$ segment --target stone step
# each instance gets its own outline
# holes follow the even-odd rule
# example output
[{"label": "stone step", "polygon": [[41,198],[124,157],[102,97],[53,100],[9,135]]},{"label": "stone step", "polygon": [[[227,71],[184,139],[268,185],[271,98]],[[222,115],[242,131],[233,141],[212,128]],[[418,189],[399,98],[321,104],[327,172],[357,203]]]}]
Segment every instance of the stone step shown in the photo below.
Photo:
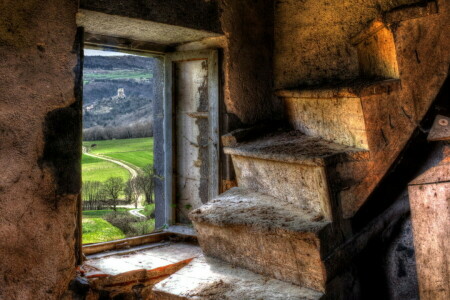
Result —
[{"label": "stone step", "polygon": [[236,173],[238,186],[272,196],[281,201],[289,203],[304,211],[309,211],[318,219],[332,220],[332,214],[335,205],[331,199],[328,184],[332,179],[326,169],[338,164],[366,160],[370,157],[368,152],[363,150],[337,144],[318,138],[307,136],[298,131],[279,131],[262,136],[250,141],[237,143],[224,149],[225,153],[231,155]]},{"label": "stone step", "polygon": [[211,299],[249,299],[272,300],[315,300],[322,299],[323,293],[313,290],[263,276],[244,269],[239,268],[219,260],[212,258],[202,256],[195,259],[185,267],[153,287],[151,299],[166,300]]},{"label": "stone step", "polygon": [[314,212],[299,209],[293,205],[270,196],[240,188],[233,188],[189,214],[197,232],[200,245],[206,255],[224,260],[234,265],[245,268],[264,275],[319,291],[324,292],[327,276],[324,263],[322,258],[327,256],[330,251],[327,244],[330,239],[329,221],[319,220]]},{"label": "stone step", "polygon": [[338,85],[330,86],[309,87],[287,90],[280,90],[275,93],[282,98],[285,106],[285,115],[294,129],[299,130],[308,135],[322,138],[337,143],[349,146],[369,150],[369,138],[368,134],[371,129],[366,127],[364,108],[363,102],[365,98],[373,96],[392,92],[401,88],[400,80],[396,79],[378,81],[356,80],[349,82],[345,82]]}]

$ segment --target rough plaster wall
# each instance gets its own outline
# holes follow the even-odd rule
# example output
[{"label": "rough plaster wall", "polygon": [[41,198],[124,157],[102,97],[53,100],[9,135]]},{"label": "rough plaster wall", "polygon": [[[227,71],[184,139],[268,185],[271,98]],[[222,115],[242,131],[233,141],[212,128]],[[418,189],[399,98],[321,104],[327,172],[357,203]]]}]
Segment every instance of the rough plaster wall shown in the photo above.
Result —
[{"label": "rough plaster wall", "polygon": [[275,11],[275,56],[274,60],[275,88],[281,88],[320,84],[326,82],[332,82],[355,78],[359,74],[358,60],[356,48],[351,45],[350,39],[357,34],[382,12],[403,4],[418,2],[417,0],[277,0]]},{"label": "rough plaster wall", "polygon": [[113,0],[80,0],[80,8],[106,13],[109,14],[118,15],[168,24],[197,29],[215,32],[220,32],[219,14],[218,5],[218,0]]},{"label": "rough plaster wall", "polygon": [[[413,131],[439,93],[448,75],[450,64],[450,41],[448,37],[450,30],[450,2],[446,0],[438,1],[439,7],[439,14],[403,21],[397,27],[393,28],[396,45],[398,63],[402,88],[400,91],[378,96],[365,97],[362,102],[368,136],[369,148],[371,152],[371,159],[366,166],[353,172],[352,176],[354,181],[357,185],[341,193],[346,218],[353,215],[360,207],[395,160],[410,138]],[[340,170],[344,175],[348,170]]]},{"label": "rough plaster wall", "polygon": [[[76,201],[80,183],[77,177],[80,171],[79,153],[77,136],[70,136],[76,131],[80,132],[75,120],[79,117],[74,90],[74,68],[77,63],[77,56],[73,50],[76,33],[75,15],[77,8],[76,0],[50,0],[45,2],[33,0],[15,1],[1,1],[0,18],[0,110],[0,278],[0,299],[59,299],[74,275],[75,253]],[[74,168],[68,172],[62,171],[61,165]]]},{"label": "rough plaster wall", "polygon": [[415,255],[413,241],[413,236],[411,223],[411,219],[409,216],[401,225],[398,231],[398,233],[393,240],[387,250],[385,265],[388,292],[390,300],[401,300],[405,299],[414,300],[419,300]]},{"label": "rough plaster wall", "polygon": [[[413,235],[411,225],[410,206],[408,196],[408,183],[439,163],[443,158],[443,143],[431,143],[426,141],[426,135],[424,132],[404,154],[398,168],[392,173],[387,182],[382,183],[381,187],[383,191],[376,194],[379,208],[379,202],[391,203],[390,209],[382,212],[377,207],[373,206],[358,216],[360,222],[367,225],[366,220],[373,219],[373,215],[382,214],[388,214],[392,218],[398,220],[388,226],[386,222],[383,231],[367,245],[360,258],[356,259],[359,271],[363,294],[361,299],[409,299],[419,299]],[[439,103],[441,113],[448,114],[450,104],[444,101]],[[355,226],[361,228],[360,224]]]},{"label": "rough plaster wall", "polygon": [[224,86],[224,100],[228,114],[237,117],[235,124],[230,124],[231,130],[239,126],[239,121],[246,124],[252,124],[263,120],[276,118],[281,111],[281,106],[274,98],[272,88],[273,75],[272,71],[273,57],[273,0],[265,0],[244,1],[236,0],[221,0],[221,19],[222,29],[226,37],[227,43],[224,50],[223,70],[225,75]]},{"label": "rough plaster wall", "polygon": [[388,299],[391,300],[419,300],[415,258],[410,216],[404,216],[398,223],[385,229],[380,236],[372,240],[363,251],[355,260],[361,286],[361,299],[368,300]]},{"label": "rough plaster wall", "polygon": [[[423,17],[406,20],[391,26],[394,36],[401,88],[394,92],[363,97],[362,104],[371,158],[365,165],[359,165],[358,168],[338,167],[337,171],[351,188],[342,191],[340,195],[345,218],[351,217],[362,205],[395,160],[410,138],[413,131],[437,95],[448,73],[450,62],[450,41],[447,37],[450,30],[450,1],[438,0],[439,13]],[[275,80],[278,87],[291,86],[343,80],[358,76],[358,63],[355,49],[345,51],[351,37],[362,30],[383,11],[408,2],[376,1],[289,1],[277,2],[275,33]]]}]

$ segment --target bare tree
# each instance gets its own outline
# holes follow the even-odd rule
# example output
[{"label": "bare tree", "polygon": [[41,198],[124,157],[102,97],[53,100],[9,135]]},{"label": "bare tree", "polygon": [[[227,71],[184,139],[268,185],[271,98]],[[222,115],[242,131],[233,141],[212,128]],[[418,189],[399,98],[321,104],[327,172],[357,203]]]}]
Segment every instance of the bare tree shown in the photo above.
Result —
[{"label": "bare tree", "polygon": [[130,178],[125,184],[124,191],[126,198],[127,202],[132,203],[134,203],[136,208],[137,208],[138,196],[138,190],[137,185],[136,178]]},{"label": "bare tree", "polygon": [[116,211],[116,207],[120,192],[123,190],[123,179],[120,177],[112,177],[110,178],[104,182],[103,186],[105,193],[108,197],[110,197],[113,202],[113,207],[114,211]]},{"label": "bare tree", "polygon": [[142,173],[137,176],[136,179],[137,185],[140,191],[145,194],[145,199],[146,203],[150,204],[154,203],[153,199],[154,181],[154,170],[152,165],[147,165],[143,168],[142,169]]},{"label": "bare tree", "polygon": [[101,126],[96,126],[89,128],[83,130],[83,140],[86,141],[104,140],[115,139],[141,138],[144,137],[153,137],[153,123],[151,119],[150,121],[140,122],[134,123],[129,125],[117,126],[109,126],[105,127]]},{"label": "bare tree", "polygon": [[102,201],[104,197],[104,195],[102,187],[102,183],[97,181],[85,181],[87,182],[83,182],[82,189],[83,205],[84,209],[91,210],[97,210],[102,208]]}]

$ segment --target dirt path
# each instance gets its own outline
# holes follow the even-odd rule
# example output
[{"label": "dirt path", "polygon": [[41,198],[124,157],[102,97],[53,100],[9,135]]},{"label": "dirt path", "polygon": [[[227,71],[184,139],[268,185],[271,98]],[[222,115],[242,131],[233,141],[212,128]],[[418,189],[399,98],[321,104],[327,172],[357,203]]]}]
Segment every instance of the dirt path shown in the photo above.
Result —
[{"label": "dirt path", "polygon": [[107,157],[101,155],[97,155],[87,152],[86,148],[84,146],[83,148],[83,152],[85,155],[100,159],[114,163],[124,168],[131,174],[131,178],[133,179],[137,177],[138,174],[136,170],[124,163],[120,161]]},{"label": "dirt path", "polygon": [[147,217],[139,212],[142,209],[132,209],[134,210],[130,210],[129,213],[137,217],[144,218],[145,218]]},{"label": "dirt path", "polygon": [[[122,162],[109,157],[107,157],[90,153],[87,151],[86,147],[83,147],[82,150],[85,155],[111,162],[120,166],[125,169],[130,173],[131,177],[131,179],[135,179],[138,175],[138,172],[134,169],[128,165]],[[135,210],[130,210],[129,213],[137,217],[144,218],[146,216],[140,213],[139,212],[140,209],[133,209]],[[141,195],[139,195],[138,202],[138,204],[141,199]]]}]

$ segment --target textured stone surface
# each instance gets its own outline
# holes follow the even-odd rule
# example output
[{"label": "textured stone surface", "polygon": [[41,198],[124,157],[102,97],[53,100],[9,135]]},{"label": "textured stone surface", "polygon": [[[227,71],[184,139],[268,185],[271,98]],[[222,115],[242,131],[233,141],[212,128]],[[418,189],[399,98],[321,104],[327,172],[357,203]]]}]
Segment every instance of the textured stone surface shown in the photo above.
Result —
[{"label": "textured stone surface", "polygon": [[236,187],[231,189],[204,205],[200,208],[193,211],[190,215],[191,219],[199,223],[206,223],[221,226],[235,226],[243,225],[253,227],[257,229],[288,231],[308,232],[317,233],[330,222],[322,220],[317,220],[317,216],[309,211],[300,209],[291,204],[271,196],[241,188]]},{"label": "textured stone surface", "polygon": [[[394,36],[400,77],[402,88],[389,94],[367,96],[363,98],[362,102],[368,136],[368,142],[371,153],[371,160],[364,166],[360,166],[352,171],[346,166],[338,170],[342,177],[353,177],[352,181],[356,184],[340,193],[341,200],[345,217],[351,217],[364,203],[379,181],[384,176],[408,141],[417,125],[417,121],[422,119],[431,104],[438,94],[448,74],[450,62],[450,40],[443,37],[439,30],[449,31],[450,25],[450,1],[439,1],[439,14],[435,14],[406,20],[395,25]],[[426,82],[426,84],[417,84],[420,82]]]},{"label": "textured stone surface", "polygon": [[78,193],[80,186],[80,167],[81,145],[79,121],[79,104],[76,100],[74,67],[78,64],[75,44],[76,30],[75,15],[77,7],[74,0],[49,0],[43,5],[42,1],[2,1],[0,13],[0,82],[0,186],[0,299],[59,299],[75,274],[75,245]]},{"label": "textured stone surface", "polygon": [[83,264],[84,268],[92,270],[87,275],[101,274],[116,275],[135,270],[146,269],[148,270],[153,269],[199,256],[201,253],[201,249],[195,245],[181,242],[179,243],[166,243],[156,244],[153,248],[135,251],[124,254],[117,254],[111,253],[110,255],[98,257],[94,256],[90,256]]},{"label": "textured stone surface", "polygon": [[191,212],[190,216],[198,233],[198,238],[203,251],[207,255],[218,258],[261,274],[321,291],[325,291],[326,274],[321,259],[321,250],[320,232],[329,222],[315,220],[316,216],[307,211],[300,210],[281,200],[255,192],[249,192],[241,188],[233,188],[200,208]]},{"label": "textured stone surface", "polygon": [[367,78],[399,78],[399,73],[396,54],[395,43],[392,31],[381,21],[375,20],[366,30],[359,34],[356,41],[353,40],[357,49],[359,66],[359,76]]},{"label": "textured stone surface", "polygon": [[232,155],[233,163],[237,178],[238,186],[269,195],[292,204],[297,207],[310,212],[318,218],[332,219],[333,207],[334,203],[331,197],[329,186],[328,168],[333,168],[333,164],[340,162],[344,164],[349,161],[364,161],[367,157],[367,152],[304,135],[297,131],[284,132],[280,131],[249,141],[239,143],[233,147],[224,148],[225,153]]},{"label": "textured stone surface", "polygon": [[219,36],[219,34],[210,32],[170,25],[144,20],[136,19],[86,10],[80,10],[77,14],[77,25],[83,27],[85,31],[94,34],[132,39],[133,40],[149,42],[162,45],[173,45],[201,40],[208,37]]},{"label": "textured stone surface", "polygon": [[221,299],[225,300],[244,299],[279,300],[315,300],[321,299],[323,293],[259,275],[212,258],[201,256],[193,261],[187,266],[163,281],[154,286],[151,299],[169,300],[192,299]]},{"label": "textured stone surface", "polygon": [[411,212],[417,267],[417,273],[419,285],[420,299],[426,300],[431,299],[442,300],[450,298],[450,228],[449,224],[450,216],[450,157],[448,159],[436,167],[432,168],[412,182],[408,188],[411,206]]},{"label": "textured stone surface", "polygon": [[219,2],[222,13],[220,17],[222,29],[226,37],[226,44],[223,55],[224,89],[224,101],[229,118],[227,126],[232,130],[239,128],[240,123],[251,124],[265,120],[279,118],[282,112],[281,103],[273,96],[273,41],[274,29],[273,25],[274,5],[272,0],[243,1],[239,0],[224,0]]},{"label": "textured stone surface", "polygon": [[331,219],[331,208],[329,191],[325,168],[320,166],[313,166],[282,162],[270,160],[265,160],[233,155],[233,162],[237,178],[238,186],[244,188],[273,196],[278,199],[310,212],[319,218]]},{"label": "textured stone surface", "polygon": [[365,1],[357,0],[330,1],[326,0],[309,0],[303,1],[290,0],[276,2],[275,15],[275,87],[280,88],[295,87],[301,85],[314,85],[326,82],[339,81],[359,77],[359,64],[357,50],[351,43],[351,38],[358,34],[374,19],[382,13],[400,5],[418,2],[417,0],[369,0]]},{"label": "textured stone surface", "polygon": [[215,32],[220,32],[218,0],[132,0],[122,1],[100,0],[79,0],[81,8],[110,14],[145,20],[167,24]]},{"label": "textured stone surface", "polygon": [[[331,165],[338,162],[357,161],[363,161],[369,158],[367,151],[363,151],[359,149],[327,141],[320,138],[308,136],[299,131],[293,130],[285,130],[281,129],[278,131],[261,134],[255,133],[253,137],[249,136],[245,140],[223,149],[228,154],[268,160],[280,161],[290,163],[296,163],[311,166],[322,166]],[[231,135],[235,134],[232,131]]]},{"label": "textured stone surface", "polygon": [[[450,61],[450,41],[443,36],[442,31],[448,31],[449,24],[450,3],[446,1],[437,1],[438,9],[432,9],[435,4],[399,7],[391,12],[388,11],[401,5],[411,4],[418,1],[365,1],[349,0],[331,4],[326,1],[289,1],[277,2],[275,17],[275,88],[296,88],[300,86],[317,85],[356,79],[360,73],[360,63],[356,48],[352,46],[352,37],[366,30],[374,19],[382,17],[390,21],[389,27],[393,34],[398,70],[398,76],[401,80],[401,89],[379,95],[362,95],[362,109],[368,134],[367,141],[371,154],[371,160],[364,165],[359,164],[353,169],[346,165],[337,169],[338,177],[347,178],[347,183],[339,195],[343,210],[343,215],[347,218],[355,214],[385,174],[407,142],[416,126],[416,121],[422,118],[439,91],[448,73]],[[391,61],[393,49],[390,45],[385,52],[378,42],[366,46],[371,55],[361,58],[361,64],[369,66],[375,62],[374,69],[383,76],[390,76],[386,70],[395,70],[395,68],[383,66],[384,61]],[[419,84],[426,81],[426,85]],[[365,74],[372,76],[377,74]]]},{"label": "textured stone surface", "polygon": [[401,225],[397,234],[387,250],[385,265],[386,271],[389,299],[396,300],[401,300],[405,299],[414,300],[419,300],[415,255],[412,230],[411,219],[407,218]]},{"label": "textured stone surface", "polygon": [[338,83],[324,84],[312,86],[304,86],[288,89],[280,89],[275,92],[277,96],[287,98],[361,98],[366,96],[390,93],[401,89],[401,81],[398,79],[383,79],[381,80],[377,79],[358,78],[339,82]]},{"label": "textured stone surface", "polygon": [[[76,1],[7,1],[2,2],[0,14],[1,87],[0,114],[0,214],[0,239],[5,242],[0,248],[0,271],[0,298],[13,299],[58,299],[74,272],[74,233],[76,225],[76,176],[65,177],[78,160],[73,155],[76,147],[62,143],[58,149],[59,134],[51,137],[52,145],[45,145],[52,128],[69,123],[50,122],[46,124],[47,114],[52,111],[47,120],[56,120],[64,113],[70,115],[72,108],[65,109],[75,102],[73,90],[75,58],[72,48],[74,42]],[[221,4],[221,24],[227,39],[223,43],[224,101],[229,120],[228,128],[235,128],[242,123],[251,123],[273,119],[281,110],[278,101],[272,100],[273,61],[275,60],[276,83],[281,87],[313,84],[356,77],[359,73],[357,50],[349,45],[351,37],[362,30],[380,12],[400,4],[415,2],[406,0],[293,1],[277,1],[275,31],[273,21],[273,1],[265,0],[250,1],[224,0]],[[448,37],[450,1],[438,0],[439,14],[422,13],[418,16],[410,13],[413,9],[407,8],[408,20],[395,24],[393,30],[402,89],[387,95],[368,95],[363,102],[367,128],[373,133],[368,138],[372,162],[357,161],[358,167],[350,168],[348,163],[339,164],[336,171],[338,176],[346,179],[343,183],[342,202],[346,216],[352,216],[379,182],[404,146],[438,92],[448,74],[450,59],[450,46]],[[196,8],[192,1],[176,1],[176,10],[172,1],[83,1],[84,5],[100,4],[95,10],[115,14],[119,12],[139,18],[146,14],[154,14],[173,25],[204,22],[216,26],[217,15],[198,9],[201,18],[185,9],[186,4]],[[58,160],[64,161],[64,155],[53,161],[51,151],[63,148],[69,149],[66,164],[58,171]],[[159,6],[167,8],[166,13],[160,14]],[[216,1],[200,1],[206,6]],[[140,9],[148,4],[155,9]],[[275,32],[275,53],[272,38]],[[398,9],[396,15],[403,15]]]},{"label": "textured stone surface", "polygon": [[[285,116],[293,127],[295,129],[299,130],[308,135],[319,137],[341,144],[363,149],[369,149],[368,138],[370,128],[366,128],[362,100],[369,96],[380,95],[388,95],[393,92],[401,90],[401,81],[396,79],[380,80],[362,79],[346,81],[336,85],[328,85],[309,87],[301,87],[297,89],[289,90],[281,90],[277,91],[277,95],[283,98]],[[367,67],[372,70],[375,68]]]},{"label": "textured stone surface", "polygon": [[303,132],[308,135],[312,136],[321,137],[327,140],[337,143],[363,149],[368,149],[367,135],[362,107],[360,98],[343,98],[321,99],[295,98],[284,98],[285,114],[295,129]]},{"label": "textured stone surface", "polygon": [[194,258],[202,255],[201,249],[196,245],[185,243],[162,243],[160,244],[155,244],[154,247],[147,249],[138,249],[134,252],[130,252],[125,254],[113,253],[87,257],[88,259],[80,269],[84,271],[83,276],[88,279],[93,293],[98,294],[106,291],[111,299],[121,294],[128,297],[141,293],[144,287],[150,287],[166,278],[187,265]]}]

